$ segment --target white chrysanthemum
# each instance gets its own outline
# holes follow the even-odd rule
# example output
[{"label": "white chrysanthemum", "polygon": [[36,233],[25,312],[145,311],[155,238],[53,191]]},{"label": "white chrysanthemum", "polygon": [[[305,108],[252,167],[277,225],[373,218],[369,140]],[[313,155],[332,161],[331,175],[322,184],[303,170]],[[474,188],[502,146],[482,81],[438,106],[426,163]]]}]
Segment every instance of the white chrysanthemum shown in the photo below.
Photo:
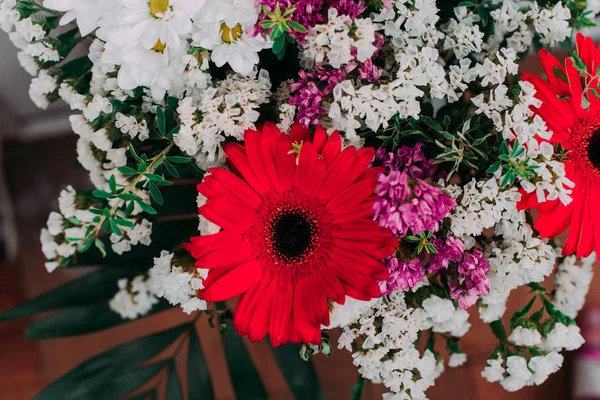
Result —
[{"label": "white chrysanthemum", "polygon": [[60,20],[60,25],[63,26],[75,20],[82,36],[84,37],[92,32],[98,27],[98,23],[113,1],[109,0],[44,0],[43,7],[65,13]]},{"label": "white chrysanthemum", "polygon": [[107,14],[102,27],[98,32],[98,36],[109,44],[127,48],[139,48],[150,50],[157,47],[178,48],[192,30],[192,18],[204,5],[204,0],[117,0],[117,4]]},{"label": "white chrysanthemum", "polygon": [[270,43],[266,42],[260,37],[253,37],[246,33],[240,24],[235,25],[231,28],[224,22],[217,21],[209,23],[196,23],[198,29],[193,35],[193,40],[192,45],[204,48],[211,51],[211,59],[218,68],[228,63],[235,72],[245,75],[250,75],[259,61],[258,53],[264,48],[270,47]]}]

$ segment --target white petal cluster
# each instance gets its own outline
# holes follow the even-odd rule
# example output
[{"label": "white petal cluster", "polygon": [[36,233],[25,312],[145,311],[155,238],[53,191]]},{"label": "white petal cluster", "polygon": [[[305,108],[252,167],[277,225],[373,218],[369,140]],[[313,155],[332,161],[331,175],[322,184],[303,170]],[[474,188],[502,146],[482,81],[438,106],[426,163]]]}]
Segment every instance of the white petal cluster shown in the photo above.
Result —
[{"label": "white petal cluster", "polygon": [[458,59],[462,59],[473,53],[481,53],[483,42],[483,33],[481,32],[477,23],[480,21],[480,17],[472,12],[468,11],[466,7],[456,7],[455,10],[456,19],[452,18],[443,28],[444,33],[446,34],[443,46],[443,50],[452,50],[454,54]]},{"label": "white petal cluster", "polygon": [[[373,44],[375,40],[375,32],[380,28],[369,19],[353,19],[344,15],[338,15],[336,8],[329,8],[328,22],[311,28],[306,38],[307,45],[303,47],[302,56],[302,63],[306,68],[316,64],[327,64],[335,68],[339,68],[355,60],[363,62],[371,58],[377,49]],[[357,56],[352,55],[354,50]]]},{"label": "white petal cluster", "polygon": [[533,2],[531,10],[531,17],[533,20],[536,33],[541,36],[540,43],[550,46],[553,46],[567,39],[571,34],[572,30],[568,23],[571,16],[570,10],[559,1],[555,3],[551,9],[540,9],[537,2]]},{"label": "white petal cluster", "polygon": [[515,344],[519,346],[532,347],[540,345],[542,342],[542,337],[540,333],[537,329],[532,329],[526,328],[522,326],[517,326],[512,332],[508,339],[510,341]]},{"label": "white petal cluster", "polygon": [[555,290],[553,303],[557,309],[570,318],[575,318],[584,305],[585,297],[588,293],[593,275],[593,271],[592,266],[596,260],[595,253],[588,257],[579,260],[574,256],[565,257],[559,264],[554,277]]},{"label": "white petal cluster", "polygon": [[261,105],[269,102],[271,94],[271,83],[267,70],[262,70],[247,77],[234,74],[221,81],[213,88],[207,89],[199,98],[193,97],[186,97],[180,101],[177,111],[182,124],[180,130],[174,137],[175,143],[183,152],[196,157],[197,161],[204,167],[221,164],[223,161],[222,144],[228,136],[241,140],[246,129],[255,129],[254,123],[258,120],[259,114],[258,109]]},{"label": "white petal cluster", "polygon": [[541,106],[541,101],[535,97],[535,87],[529,82],[520,82],[521,91],[514,99],[507,96],[508,88],[504,83],[507,76],[516,74],[519,70],[515,62],[517,53],[512,49],[503,48],[495,55],[495,62],[487,58],[483,64],[478,64],[475,68],[484,85],[489,84],[495,86],[487,93],[482,93],[472,99],[477,114],[483,114],[493,121],[497,131],[502,133],[503,138],[511,143],[516,140],[523,149],[516,155],[512,156],[512,143],[508,146],[513,162],[525,162],[533,171],[533,177],[528,179],[517,177],[520,184],[527,193],[535,193],[539,201],[560,199],[566,206],[573,200],[570,196],[574,183],[566,177],[564,164],[554,159],[554,147],[546,141],[540,142],[537,138],[550,139],[552,134],[540,116],[534,116],[533,108]]},{"label": "white petal cluster", "polygon": [[469,315],[467,311],[457,308],[451,300],[433,295],[422,302],[422,308],[425,312],[421,327],[423,329],[431,329],[437,333],[449,333],[455,337],[462,337],[467,333],[471,326],[468,321]]},{"label": "white petal cluster", "polygon": [[429,87],[431,97],[440,99],[445,97],[451,88],[446,79],[444,68],[438,62],[439,55],[437,49],[429,47],[419,49],[414,46],[409,46],[403,52],[396,55],[399,68],[391,82],[386,84],[376,84],[362,85],[357,89],[349,79],[340,83],[333,89],[333,101],[330,107],[328,115],[332,122],[334,129],[344,131],[349,140],[357,136],[356,130],[362,127],[366,127],[370,130],[375,131],[382,127],[386,128],[391,118],[396,115],[403,119],[410,117],[418,118],[421,110],[420,100],[425,94],[421,87]]},{"label": "white petal cluster", "polygon": [[[351,352],[354,341],[359,339],[361,344],[358,351],[353,354],[353,362],[359,369],[359,373],[367,379],[382,383],[393,392],[383,398],[396,399],[406,398],[425,399],[425,390],[432,385],[443,369],[443,364],[437,362],[433,353],[428,350],[421,354],[415,346],[418,336],[424,322],[430,318],[427,312],[420,309],[416,310],[406,306],[403,293],[394,293],[386,299],[377,299],[359,318],[349,325],[344,327],[338,343],[338,348],[345,348]],[[438,310],[432,309],[433,317],[439,319],[437,315]]]},{"label": "white petal cluster", "polygon": [[508,210],[515,210],[517,201],[521,198],[519,194],[515,188],[509,188],[501,189],[496,179],[490,179],[486,181],[477,181],[473,180],[463,186],[453,185],[446,188],[449,193],[457,202],[457,207],[450,216],[452,232],[458,237],[480,235],[484,229],[491,228],[500,221],[504,212]]},{"label": "white petal cluster", "polygon": [[575,324],[565,325],[561,323],[556,323],[550,332],[544,339],[540,347],[545,350],[550,351],[559,351],[563,350],[571,351],[580,348],[585,342],[585,341],[581,334],[579,327]]},{"label": "white petal cluster", "polygon": [[509,211],[505,211],[495,227],[496,234],[501,235],[502,240],[498,242],[491,242],[486,246],[485,255],[491,266],[488,275],[492,287],[488,295],[482,299],[482,307],[480,307],[480,316],[484,322],[491,322],[497,320],[504,314],[506,301],[511,291],[530,282],[541,282],[552,272],[556,259],[556,250],[537,235],[526,221],[524,212],[518,211],[513,208]]},{"label": "white petal cluster", "polygon": [[150,280],[143,275],[138,275],[131,280],[125,279],[119,279],[118,284],[119,290],[109,302],[109,306],[111,310],[117,313],[124,319],[135,319],[141,316],[147,315],[152,308],[158,301],[157,297],[153,293],[151,289]]},{"label": "white petal cluster", "polygon": [[[131,250],[131,246],[141,244],[147,246],[151,245],[152,223],[144,218],[132,228],[126,227],[121,227],[122,235],[118,235],[114,233],[109,237],[112,244],[112,249],[115,253],[120,255]],[[131,220],[132,224],[136,222],[135,220]]]},{"label": "white petal cluster", "polygon": [[203,288],[203,280],[208,274],[208,270],[195,269],[195,267],[185,268],[173,264],[173,254],[166,251],[162,251],[160,257],[154,258],[154,266],[150,269],[149,274],[152,291],[156,297],[164,298],[173,305],[180,305],[185,313],[190,314],[194,311],[207,309],[207,303],[199,298],[197,294],[198,290]]}]

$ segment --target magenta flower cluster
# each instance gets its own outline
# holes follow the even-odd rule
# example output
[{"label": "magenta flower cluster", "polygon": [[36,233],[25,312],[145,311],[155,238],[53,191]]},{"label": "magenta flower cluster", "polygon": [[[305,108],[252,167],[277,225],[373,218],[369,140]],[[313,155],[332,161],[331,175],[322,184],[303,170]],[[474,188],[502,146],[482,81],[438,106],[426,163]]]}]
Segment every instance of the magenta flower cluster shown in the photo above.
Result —
[{"label": "magenta flower cluster", "polygon": [[481,251],[474,249],[471,253],[467,253],[464,258],[459,264],[458,269],[459,277],[449,282],[451,294],[451,298],[458,301],[459,307],[463,309],[467,309],[476,303],[479,297],[488,295],[491,285],[486,273],[490,269],[490,265]]},{"label": "magenta flower cluster", "polygon": [[405,237],[409,232],[413,235],[417,235],[423,232],[438,232],[440,222],[449,215],[456,206],[454,199],[439,188],[432,185],[423,179],[431,179],[435,173],[435,165],[425,157],[419,145],[412,147],[403,147],[394,154],[381,152],[377,155],[386,167],[386,172],[381,174],[377,177],[379,184],[376,194],[377,198],[373,206],[375,217],[381,226],[389,229],[399,238]]},{"label": "magenta flower cluster", "polygon": [[[402,147],[393,153],[381,148],[376,155],[376,161],[384,166],[386,171],[378,176],[379,185],[376,192],[377,198],[373,206],[374,218],[379,221],[380,226],[388,228],[400,239],[409,234],[415,236],[425,232],[438,232],[442,222],[456,206],[455,200],[440,189],[428,183],[436,178],[436,167],[433,161],[425,156],[420,143],[412,147]],[[432,236],[428,239],[438,252],[430,254],[428,266],[424,266],[425,256],[400,261],[396,256],[384,260],[390,274],[386,280],[379,282],[382,294],[386,295],[398,290],[405,291],[415,288],[426,279],[425,271],[432,274],[455,267],[451,272],[452,279],[448,282],[452,299],[457,300],[460,308],[465,309],[475,304],[479,298],[489,292],[490,282],[486,275],[490,267],[482,252],[476,249],[468,252],[467,247],[460,239],[453,236],[443,238]]]}]

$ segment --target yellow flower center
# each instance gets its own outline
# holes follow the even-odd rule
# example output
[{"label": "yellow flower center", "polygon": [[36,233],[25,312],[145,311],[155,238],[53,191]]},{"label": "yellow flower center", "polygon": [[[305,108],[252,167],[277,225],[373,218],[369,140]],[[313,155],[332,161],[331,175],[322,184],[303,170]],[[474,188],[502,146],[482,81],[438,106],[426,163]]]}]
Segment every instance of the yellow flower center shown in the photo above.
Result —
[{"label": "yellow flower center", "polygon": [[164,13],[168,10],[169,6],[169,0],[150,0],[149,4],[150,12],[153,15]]},{"label": "yellow flower center", "polygon": [[232,28],[229,28],[225,22],[221,24],[220,32],[222,40],[226,43],[231,43],[235,41],[242,36],[243,32],[242,28],[239,23]]},{"label": "yellow flower center", "polygon": [[164,44],[159,40],[158,40],[154,47],[151,49],[153,50],[160,53],[163,53],[167,46],[168,45]]}]

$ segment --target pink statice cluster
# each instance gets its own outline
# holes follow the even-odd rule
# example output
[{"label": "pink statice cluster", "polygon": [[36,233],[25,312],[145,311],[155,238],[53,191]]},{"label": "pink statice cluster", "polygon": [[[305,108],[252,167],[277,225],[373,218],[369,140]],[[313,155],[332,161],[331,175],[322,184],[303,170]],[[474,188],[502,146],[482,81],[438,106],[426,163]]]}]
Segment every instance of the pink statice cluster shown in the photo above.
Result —
[{"label": "pink statice cluster", "polygon": [[390,275],[385,280],[379,281],[379,285],[382,295],[388,295],[396,291],[406,291],[416,287],[426,279],[424,269],[421,260],[417,258],[407,261],[400,261],[395,257],[390,257],[384,260],[385,263]]},{"label": "pink statice cluster", "polygon": [[430,180],[436,172],[432,160],[427,159],[423,154],[420,145],[413,147],[403,147],[395,153],[378,154],[387,170],[377,177],[379,184],[377,191],[377,199],[372,207],[376,218],[382,227],[389,228],[397,237],[402,238],[408,234],[417,235],[424,232],[435,232],[439,230],[440,224],[456,206],[454,199],[438,187],[431,184]]},{"label": "pink statice cluster", "polygon": [[460,308],[466,309],[475,304],[480,297],[487,295],[491,288],[491,284],[486,274],[490,270],[490,265],[481,251],[474,249],[471,253],[466,253],[464,259],[459,263],[458,268],[459,277],[449,282],[449,286],[451,291],[451,298],[457,300]]},{"label": "pink statice cluster", "polygon": [[374,160],[385,167],[386,171],[378,176],[377,198],[373,207],[375,219],[379,221],[380,226],[389,228],[400,240],[408,235],[415,236],[427,232],[434,233],[428,239],[436,251],[426,256],[425,252],[414,258],[390,257],[384,261],[390,273],[389,277],[379,283],[382,294],[386,295],[396,291],[406,291],[417,287],[427,278],[425,273],[434,274],[445,269],[450,278],[448,283],[452,298],[458,302],[460,308],[465,309],[475,304],[478,299],[489,292],[490,282],[485,273],[491,268],[482,252],[476,249],[469,251],[463,241],[453,236],[444,237],[440,229],[442,222],[456,206],[455,201],[439,187],[431,183],[437,176],[437,170],[433,160],[426,157],[420,143],[412,147],[404,146],[392,153],[380,148]]}]

